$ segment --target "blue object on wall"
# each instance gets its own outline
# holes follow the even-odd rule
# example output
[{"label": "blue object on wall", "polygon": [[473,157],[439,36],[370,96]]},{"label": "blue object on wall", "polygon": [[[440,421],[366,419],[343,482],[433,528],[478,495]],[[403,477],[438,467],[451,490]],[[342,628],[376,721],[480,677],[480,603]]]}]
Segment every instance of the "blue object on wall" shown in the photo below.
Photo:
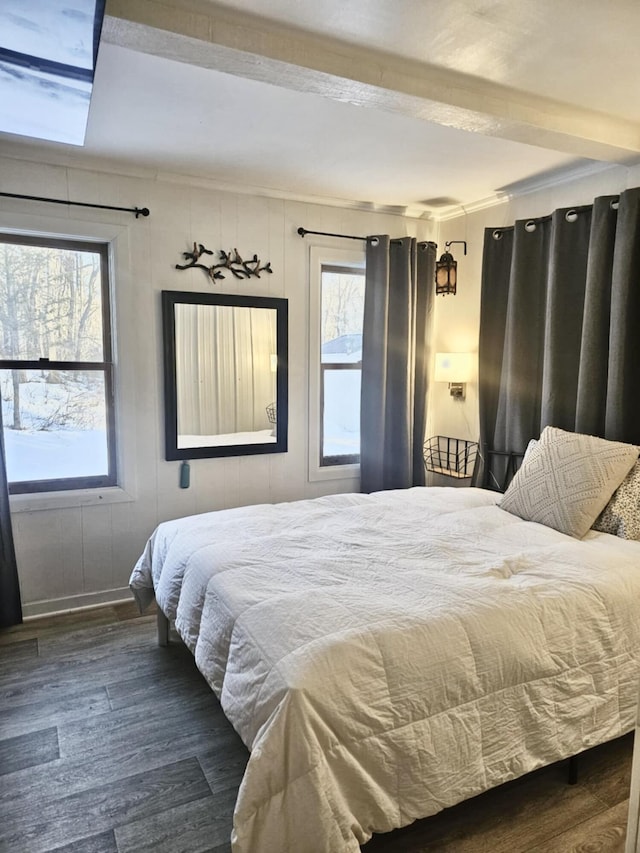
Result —
[{"label": "blue object on wall", "polygon": [[188,461],[183,461],[180,467],[180,478],[179,482],[180,488],[188,488],[190,485],[190,466]]}]

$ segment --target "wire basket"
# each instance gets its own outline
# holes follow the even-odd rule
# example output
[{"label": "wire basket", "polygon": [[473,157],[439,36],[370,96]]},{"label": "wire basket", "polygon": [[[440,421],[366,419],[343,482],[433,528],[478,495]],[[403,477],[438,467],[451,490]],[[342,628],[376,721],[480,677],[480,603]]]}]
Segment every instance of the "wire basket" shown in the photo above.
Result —
[{"label": "wire basket", "polygon": [[473,472],[478,451],[478,442],[444,436],[433,436],[425,442],[423,450],[424,462],[426,471],[458,479],[471,478]]},{"label": "wire basket", "polygon": [[266,408],[266,412],[268,420],[272,424],[276,424],[276,402],[269,404]]}]

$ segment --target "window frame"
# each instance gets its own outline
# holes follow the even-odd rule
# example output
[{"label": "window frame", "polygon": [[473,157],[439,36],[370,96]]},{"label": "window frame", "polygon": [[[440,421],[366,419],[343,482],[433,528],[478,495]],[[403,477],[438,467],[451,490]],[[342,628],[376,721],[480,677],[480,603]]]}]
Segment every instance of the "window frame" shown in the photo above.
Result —
[{"label": "window frame", "polygon": [[[323,367],[321,359],[322,289],[322,268],[331,267],[338,271],[365,274],[365,248],[359,249],[333,248],[327,245],[311,245],[309,256],[309,288],[310,294],[309,317],[309,433],[308,476],[309,481],[317,481],[343,479],[354,479],[360,476],[360,455],[344,456],[345,461],[335,464],[322,464],[323,420]],[[329,369],[361,369],[361,362],[348,362],[334,365]]]},{"label": "window frame", "polygon": [[118,486],[117,462],[112,321],[109,251],[109,243],[99,241],[68,237],[40,236],[36,234],[12,233],[4,228],[0,232],[0,244],[27,245],[76,251],[89,251],[99,255],[101,271],[100,277],[102,326],[103,360],[99,362],[53,360],[43,357],[36,359],[0,359],[0,369],[37,370],[48,369],[63,372],[79,371],[88,372],[101,372],[104,378],[107,452],[107,474],[90,476],[8,482],[9,495],[40,495],[73,490],[92,490]]}]

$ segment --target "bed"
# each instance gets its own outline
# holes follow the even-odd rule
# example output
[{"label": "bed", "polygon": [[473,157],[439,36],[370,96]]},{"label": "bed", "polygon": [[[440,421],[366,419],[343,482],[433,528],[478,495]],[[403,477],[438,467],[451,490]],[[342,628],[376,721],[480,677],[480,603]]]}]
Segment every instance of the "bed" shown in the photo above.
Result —
[{"label": "bed", "polygon": [[131,587],[142,609],[155,597],[165,618],[171,620],[251,754],[234,809],[233,853],[355,853],[373,834],[401,827],[518,776],[624,734],[634,728],[640,660],[640,543],[591,529],[581,540],[538,522],[527,521],[497,505],[503,495],[480,488],[417,488],[364,495],[352,494],[218,511],[163,523],[154,531],[131,577]]}]

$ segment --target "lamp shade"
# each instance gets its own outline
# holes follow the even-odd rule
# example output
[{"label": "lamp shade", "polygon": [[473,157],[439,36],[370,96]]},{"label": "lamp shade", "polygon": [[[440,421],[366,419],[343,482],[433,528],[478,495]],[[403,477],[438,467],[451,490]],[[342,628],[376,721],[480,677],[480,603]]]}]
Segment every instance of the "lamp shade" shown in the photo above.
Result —
[{"label": "lamp shade", "polygon": [[470,381],[472,373],[472,365],[473,357],[471,353],[436,353],[435,362],[435,381],[439,382],[460,383],[465,383]]}]

